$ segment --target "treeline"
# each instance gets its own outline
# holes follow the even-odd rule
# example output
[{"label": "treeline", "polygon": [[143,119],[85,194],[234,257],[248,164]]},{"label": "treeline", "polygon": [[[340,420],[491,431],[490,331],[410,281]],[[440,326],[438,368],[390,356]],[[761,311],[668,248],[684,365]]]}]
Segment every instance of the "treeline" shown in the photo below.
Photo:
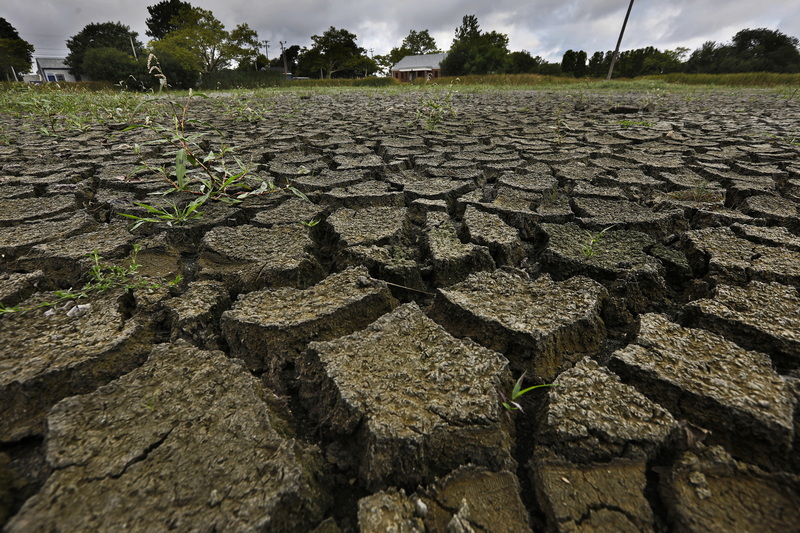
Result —
[{"label": "treeline", "polygon": [[[726,74],[755,72],[800,73],[800,52],[798,39],[767,28],[740,30],[727,45],[709,41],[690,54],[687,48],[663,51],[650,47],[621,52],[614,68],[614,77],[632,77],[661,74],[682,73]],[[564,55],[560,66],[562,73],[579,77],[604,77],[608,72],[613,52],[596,52],[587,60],[586,52],[569,50]]]},{"label": "treeline", "polygon": [[[322,34],[311,36],[312,45],[305,47],[279,42],[280,50],[270,61],[263,52],[257,32],[242,22],[229,31],[209,10],[196,7],[183,0],[164,0],[148,7],[147,34],[151,39],[145,47],[136,34],[120,22],[92,23],[67,40],[68,53],[66,63],[78,78],[116,83],[129,87],[147,89],[166,85],[177,88],[202,87],[260,86],[279,84],[286,73],[309,78],[363,78],[376,75],[390,75],[391,67],[405,56],[441,52],[427,30],[411,31],[401,44],[385,55],[368,56],[366,50],[358,45],[356,34],[332,26]],[[726,45],[708,41],[690,54],[687,48],[663,51],[650,47],[620,52],[614,67],[615,78],[678,73],[736,73],[757,72],[800,73],[800,53],[798,39],[769,28],[740,30]],[[568,50],[559,62],[549,62],[526,51],[510,51],[508,35],[494,31],[481,31],[476,15],[465,15],[440,68],[444,76],[503,74],[532,74],[598,78],[606,76],[613,57],[612,51],[597,51],[589,55],[583,50]],[[7,78],[28,71],[33,49],[5,19],[0,19],[0,69]]]},{"label": "treeline", "polygon": [[[759,72],[800,73],[800,54],[798,39],[768,28],[743,29],[734,36],[730,44],[707,42],[690,54],[688,47],[662,51],[652,47],[648,47],[620,52],[614,67],[614,77],[633,77],[677,73],[702,73],[717,74]],[[494,32],[481,32],[475,15],[465,16],[456,32],[450,52],[441,66],[443,75],[448,76],[499,74],[533,74],[598,78],[607,76],[613,55],[612,51],[596,51],[590,56],[583,50],[565,52],[560,63],[548,62],[526,51],[508,52],[508,36]]]}]

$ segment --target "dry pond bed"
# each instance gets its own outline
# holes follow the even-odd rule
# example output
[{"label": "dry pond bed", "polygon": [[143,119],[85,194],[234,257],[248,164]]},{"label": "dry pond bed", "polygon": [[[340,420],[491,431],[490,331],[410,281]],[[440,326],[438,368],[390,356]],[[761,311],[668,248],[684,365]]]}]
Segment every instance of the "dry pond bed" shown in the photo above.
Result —
[{"label": "dry pond bed", "polygon": [[[190,203],[192,195],[152,196],[168,183],[142,168],[133,147],[150,133],[108,120],[47,136],[35,133],[34,116],[4,115],[0,148],[0,299],[6,311],[0,318],[0,522],[7,531],[425,531],[795,531],[800,523],[800,195],[800,101],[772,91],[551,92],[414,89],[400,91],[272,92],[226,95],[194,102],[190,112],[220,130],[207,130],[208,149],[219,149],[220,135],[259,180],[290,181],[307,199],[285,190],[249,197],[240,203],[207,202],[187,224],[146,223],[135,229],[123,213],[146,216],[141,204]],[[124,282],[76,295],[100,266]],[[518,398],[524,412],[502,406],[523,373],[525,386],[553,383]],[[141,151],[153,166],[174,164],[174,156],[152,146]]]}]

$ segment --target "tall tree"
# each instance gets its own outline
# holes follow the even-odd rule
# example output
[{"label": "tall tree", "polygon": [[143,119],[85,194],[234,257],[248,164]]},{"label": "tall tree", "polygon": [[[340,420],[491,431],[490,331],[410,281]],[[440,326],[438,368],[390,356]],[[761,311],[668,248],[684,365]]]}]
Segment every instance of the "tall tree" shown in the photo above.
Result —
[{"label": "tall tree", "polygon": [[146,19],[147,30],[145,34],[157,40],[164,38],[167,34],[180,28],[180,16],[183,11],[190,10],[194,7],[188,2],[180,0],[164,0],[156,4],[147,7],[150,17]]},{"label": "tall tree", "polygon": [[613,54],[611,51],[605,53],[601,51],[597,51],[589,58],[588,67],[588,74],[592,77],[599,78],[607,74]]},{"label": "tall tree", "polygon": [[568,49],[562,57],[561,69],[564,74],[570,74],[576,77],[584,77],[587,73],[587,55],[585,51],[581,50],[577,52]]},{"label": "tall tree", "polygon": [[[201,64],[197,55],[187,48],[167,39],[151,42],[151,51],[156,56],[159,68],[165,76],[170,87],[188,89],[195,86],[199,78],[201,70]],[[150,82],[154,82],[153,76],[148,76]]]},{"label": "tall tree", "polygon": [[312,70],[323,69],[327,78],[331,78],[335,73],[349,70],[353,75],[363,64],[363,58],[365,58],[365,50],[356,44],[356,35],[344,29],[337,29],[332,26],[321,35],[313,35],[311,38],[314,44],[306,52],[307,56],[305,59]]},{"label": "tall tree", "polygon": [[248,23],[240,23],[230,33],[224,44],[223,54],[239,63],[254,64],[259,53],[259,46],[258,35],[256,31],[249,27]]},{"label": "tall tree", "polygon": [[430,54],[439,52],[434,38],[429,33],[428,28],[420,31],[411,30],[401,44],[401,48],[409,52],[409,55],[419,55]]},{"label": "tall tree", "polygon": [[513,74],[524,74],[537,73],[540,67],[545,61],[539,56],[534,57],[526,50],[511,52],[508,57],[508,65],[507,72]]},{"label": "tall tree", "polygon": [[800,72],[800,50],[798,50],[798,38],[790,37],[781,32],[765,28],[740,30],[732,39],[733,54],[739,62],[741,71],[748,72],[762,71],[779,72]]},{"label": "tall tree", "polygon": [[163,38],[158,41],[162,46],[173,50],[182,49],[188,51],[196,57],[198,66],[203,72],[210,73],[229,66],[231,62],[253,62],[258,54],[258,34],[245,23],[237,25],[232,32],[228,32],[222,23],[215,17],[211,11],[200,8],[192,8],[180,13],[180,19],[171,19],[179,28],[170,32]]},{"label": "tall tree", "polygon": [[106,23],[91,23],[86,26],[77,34],[66,40],[67,47],[70,51],[65,60],[66,65],[70,67],[70,71],[75,75],[80,75],[83,71],[86,52],[92,48],[114,48],[132,56],[144,53],[143,45],[138,39],[138,33],[133,31],[127,26],[120,23],[104,22]]},{"label": "tall tree", "polygon": [[126,82],[130,76],[136,77],[140,70],[139,65],[130,54],[115,48],[105,47],[101,48],[90,48],[86,51],[81,72],[95,81]]},{"label": "tall tree", "polygon": [[456,29],[455,36],[453,43],[454,45],[459,42],[472,40],[478,38],[481,34],[480,27],[476,15],[465,15],[462,19],[462,24]]},{"label": "tall tree", "polygon": [[508,46],[508,37],[504,34],[496,32],[481,32],[477,19],[475,15],[468,15],[463,17],[461,26],[456,29],[455,36],[450,50],[441,64],[442,74],[446,76],[476,74],[499,73],[505,72],[509,53]]},{"label": "tall tree", "polygon": [[686,72],[721,73],[753,72],[761,71],[791,73],[800,72],[800,51],[797,38],[788,36],[776,30],[760,28],[756,29],[744,29],[737,33],[730,44],[722,45],[712,41],[705,42],[700,48],[693,51],[685,65]]},{"label": "tall tree", "polygon": [[34,51],[34,46],[22,39],[15,28],[5,18],[0,18],[0,79],[14,80],[14,73],[19,74],[30,72],[31,67],[32,55]]}]

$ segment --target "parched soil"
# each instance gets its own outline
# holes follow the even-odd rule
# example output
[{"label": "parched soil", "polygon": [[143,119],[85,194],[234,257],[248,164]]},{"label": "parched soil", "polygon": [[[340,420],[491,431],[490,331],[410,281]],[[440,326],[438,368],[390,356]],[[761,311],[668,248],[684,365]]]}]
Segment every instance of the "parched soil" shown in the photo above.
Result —
[{"label": "parched soil", "polygon": [[[284,191],[250,197],[238,204],[211,202],[188,224],[147,223],[136,229],[121,214],[148,215],[138,203],[187,205],[192,195],[154,196],[167,182],[143,169],[134,148],[149,132],[107,122],[55,137],[31,133],[36,126],[0,113],[0,301],[8,312],[0,315],[0,521],[6,531],[545,531],[798,531],[800,511],[800,99],[772,91],[545,92],[410,88],[404,91],[264,92],[193,100],[190,115],[215,126],[256,178],[296,186],[309,200]],[[114,287],[74,301],[55,293],[89,282],[95,251],[105,263],[129,267],[138,244],[136,287]],[[147,145],[142,153],[151,166],[174,165],[174,155]],[[522,388],[548,383],[513,400],[513,384],[522,376]],[[220,150],[218,133],[207,129],[208,149]]]}]

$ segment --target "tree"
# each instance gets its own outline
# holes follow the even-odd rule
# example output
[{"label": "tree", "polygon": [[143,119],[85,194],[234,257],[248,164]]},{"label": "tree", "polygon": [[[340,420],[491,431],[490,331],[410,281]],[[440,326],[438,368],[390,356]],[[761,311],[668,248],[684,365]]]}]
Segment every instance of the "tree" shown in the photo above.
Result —
[{"label": "tree", "polygon": [[597,50],[589,59],[587,72],[590,77],[600,78],[606,75],[609,69],[612,56],[613,56],[613,52],[610,51],[606,53]]},{"label": "tree", "polygon": [[312,47],[305,51],[303,61],[306,67],[313,71],[320,69],[325,72],[328,79],[335,73],[349,70],[353,76],[363,65],[363,58],[365,58],[365,50],[356,44],[357,36],[344,29],[337,29],[332,26],[321,35],[313,35],[311,38],[314,43]]},{"label": "tree", "polygon": [[140,69],[136,60],[129,54],[115,48],[104,47],[102,48],[91,48],[86,51],[83,63],[82,73],[88,76],[91,80],[118,82],[125,81],[131,76],[135,76]]},{"label": "tree", "polygon": [[732,39],[732,54],[739,63],[738,68],[740,72],[755,72],[759,71],[772,72],[800,72],[800,52],[798,48],[798,38],[790,37],[780,32],[764,28],[740,30]]},{"label": "tree", "polygon": [[585,51],[581,50],[577,52],[568,49],[562,57],[561,69],[564,74],[570,74],[576,77],[584,77],[587,73],[587,55]]},{"label": "tree", "polygon": [[[196,54],[185,47],[176,45],[173,41],[165,40],[151,42],[152,53],[156,56],[159,68],[166,77],[168,85],[173,88],[188,89],[195,86],[200,75],[201,67],[200,61]],[[156,81],[149,75],[150,82]]]},{"label": "tree", "polygon": [[434,38],[430,35],[428,30],[426,29],[419,32],[411,29],[408,35],[403,41],[401,47],[406,49],[413,55],[419,55],[430,54],[439,52]]},{"label": "tree", "polygon": [[720,56],[720,48],[715,41],[706,41],[701,47],[693,51],[686,63],[685,68],[686,72],[691,73],[714,73],[718,72],[718,68]]},{"label": "tree", "polygon": [[92,23],[87,25],[77,34],[66,41],[67,47],[70,51],[65,60],[66,65],[70,67],[70,71],[77,76],[84,72],[84,61],[87,51],[92,48],[113,48],[133,56],[135,51],[136,55],[142,54],[144,50],[142,43],[138,39],[138,33],[131,31],[129,27],[118,22],[108,22],[104,23]]},{"label": "tree", "polygon": [[224,44],[223,54],[239,63],[254,64],[259,53],[259,44],[257,32],[249,27],[248,23],[240,23],[230,33]]},{"label": "tree", "polygon": [[639,75],[664,74],[674,72],[679,72],[682,68],[682,59],[688,51],[688,48],[683,47],[679,47],[675,50],[666,50],[662,52],[658,50],[644,58],[642,71]]},{"label": "tree", "polygon": [[481,32],[475,15],[465,15],[462,20],[462,24],[456,30],[454,39],[450,50],[441,64],[442,75],[451,76],[505,72],[508,58],[508,36],[497,32]]},{"label": "tree", "polygon": [[760,71],[790,73],[800,72],[800,52],[797,38],[788,36],[778,31],[765,28],[745,29],[737,33],[730,44],[721,45],[712,41],[705,42],[702,46],[692,52],[684,67],[685,71],[691,73],[727,73],[756,72]]},{"label": "tree", "polygon": [[174,57],[186,57],[186,53],[175,53],[178,48],[190,52],[197,60],[190,65],[185,66],[194,68],[197,64],[202,72],[209,73],[225,68],[232,62],[254,62],[258,54],[258,34],[245,23],[237,25],[232,32],[228,32],[220,21],[215,17],[211,11],[200,8],[191,8],[180,13],[180,20],[173,18],[172,23],[178,27],[157,42],[172,51]]},{"label": "tree", "polygon": [[545,61],[539,56],[534,57],[526,50],[512,52],[508,55],[507,68],[507,72],[513,74],[526,74],[537,73],[540,67]]},{"label": "tree", "polygon": [[151,16],[145,20],[148,29],[145,34],[157,40],[163,39],[167,34],[180,28],[181,24],[179,22],[183,11],[193,10],[193,6],[188,2],[180,0],[164,0],[156,4],[146,8]]},{"label": "tree", "polygon": [[481,34],[480,28],[477,17],[474,15],[465,15],[462,19],[462,24],[456,30],[455,37],[453,42],[454,46],[457,42],[468,41],[478,38]]},{"label": "tree", "polygon": [[14,73],[19,74],[28,73],[31,69],[32,55],[34,51],[34,46],[22,39],[15,28],[3,18],[0,18],[0,76],[5,79],[14,80]]}]

